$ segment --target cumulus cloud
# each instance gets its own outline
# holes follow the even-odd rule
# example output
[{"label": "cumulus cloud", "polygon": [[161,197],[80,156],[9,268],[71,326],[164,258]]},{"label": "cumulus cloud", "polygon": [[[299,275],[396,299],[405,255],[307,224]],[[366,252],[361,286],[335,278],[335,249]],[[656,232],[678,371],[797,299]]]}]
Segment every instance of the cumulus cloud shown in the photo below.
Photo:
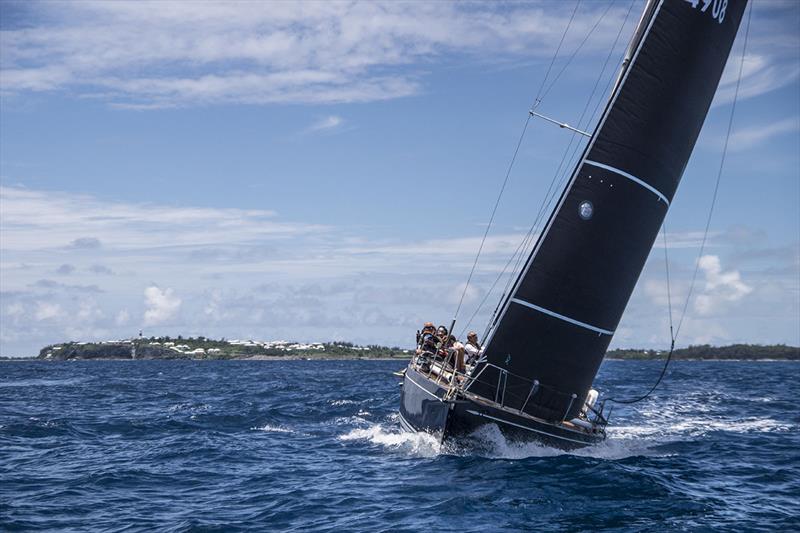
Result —
[{"label": "cumulus cloud", "polygon": [[719,257],[714,255],[703,255],[699,261],[699,266],[705,275],[705,284],[703,293],[697,296],[694,303],[695,310],[702,315],[708,315],[718,310],[721,305],[727,302],[735,302],[752,292],[753,288],[742,281],[739,272],[735,270],[723,271],[721,265]]},{"label": "cumulus cloud", "polygon": [[[0,309],[0,340],[6,353],[31,355],[48,342],[129,336],[133,326],[164,326],[165,333],[234,338],[344,339],[356,342],[410,345],[413,331],[425,320],[448,323],[460,297],[484,227],[471,227],[472,235],[437,240],[370,237],[351,228],[326,227],[319,231],[306,224],[281,222],[271,213],[101,201],[87,196],[27,190],[15,196],[16,190],[2,199],[3,292]],[[798,255],[796,244],[781,253],[749,258],[742,254],[771,240],[758,228],[734,228],[710,236],[709,254],[703,258],[694,302],[679,340],[682,344],[704,340],[796,343]],[[663,277],[663,251],[655,251],[652,270],[643,274],[639,297],[634,298],[614,343],[626,346],[651,346],[667,338],[666,288]],[[459,333],[524,235],[501,232],[489,236],[459,316]],[[670,235],[670,272],[675,319],[684,301],[695,258],[692,249],[703,232],[688,231]],[[84,235],[93,235],[105,243],[92,260],[114,267],[115,276],[95,276],[102,271],[82,264],[85,251],[63,247]],[[469,328],[481,329],[502,293],[503,278]],[[65,260],[80,267],[68,279],[77,282],[69,285],[47,278]],[[736,269],[721,264],[722,253],[736,262]],[[53,223],[39,226],[38,215]],[[770,317],[754,325],[753,316]],[[269,248],[269,253],[250,253]]]},{"label": "cumulus cloud", "polygon": [[146,288],[144,292],[146,309],[144,315],[144,324],[149,326],[160,324],[172,318],[177,314],[182,302],[180,298],[176,296],[171,288],[162,289],[156,286],[151,286]]}]

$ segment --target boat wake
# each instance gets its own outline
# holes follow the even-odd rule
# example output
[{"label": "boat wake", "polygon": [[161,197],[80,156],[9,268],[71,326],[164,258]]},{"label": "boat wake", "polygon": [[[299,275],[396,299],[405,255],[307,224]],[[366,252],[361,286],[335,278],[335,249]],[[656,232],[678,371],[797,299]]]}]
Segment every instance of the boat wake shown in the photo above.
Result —
[{"label": "boat wake", "polygon": [[544,458],[548,457],[569,456],[585,457],[608,460],[619,460],[631,457],[642,456],[660,456],[666,454],[657,448],[664,442],[656,439],[620,439],[610,438],[598,444],[575,450],[563,450],[532,442],[523,443],[507,440],[497,425],[492,424],[483,426],[461,441],[462,452],[493,459],[506,459],[517,460],[538,457]]},{"label": "boat wake", "polygon": [[770,418],[748,417],[732,419],[716,419],[701,417],[685,417],[676,422],[666,421],[660,424],[630,425],[610,427],[608,431],[610,438],[619,440],[649,438],[659,439],[663,442],[703,437],[712,432],[726,432],[738,434],[747,433],[767,433],[791,431],[794,425],[790,423],[778,421]]},{"label": "boat wake", "polygon": [[413,456],[426,457],[434,457],[442,454],[447,445],[443,446],[435,436],[425,433],[414,433],[405,431],[398,422],[391,422],[387,424],[373,423],[366,427],[353,429],[338,438],[343,441],[352,441],[361,440],[393,450],[405,452]]},{"label": "boat wake", "polygon": [[[753,404],[764,405],[764,394],[748,400],[748,416],[736,415],[729,407],[737,401],[743,401],[740,395],[731,396],[721,392],[693,391],[670,398],[668,401],[651,402],[641,406],[620,408],[607,430],[608,438],[601,443],[571,451],[566,451],[534,443],[521,443],[507,440],[498,427],[492,424],[482,426],[466,437],[446,440],[442,445],[436,437],[428,434],[407,432],[401,425],[398,413],[374,416],[378,408],[371,406],[367,412],[365,402],[338,400],[335,404],[352,408],[352,416],[335,418],[334,423],[345,431],[337,437],[341,441],[353,442],[358,441],[418,457],[456,456],[514,460],[567,456],[616,461],[634,457],[666,457],[687,452],[686,446],[718,438],[722,434],[740,435],[793,432],[797,430],[798,424],[791,420],[761,415],[753,410]],[[769,397],[770,404],[775,398]]]},{"label": "boat wake", "polygon": [[503,459],[518,460],[537,457],[575,456],[606,460],[621,460],[632,457],[664,457],[677,453],[671,444],[701,439],[711,432],[723,431],[735,433],[778,432],[789,431],[795,426],[768,418],[751,417],[726,419],[714,416],[669,416],[669,409],[642,413],[644,420],[639,423],[608,427],[608,439],[599,444],[576,450],[566,451],[534,443],[523,443],[508,441],[497,426],[492,424],[482,426],[467,437],[446,441],[443,445],[434,435],[409,432],[403,429],[396,412],[380,423],[353,416],[347,422],[357,422],[357,426],[338,438],[343,441],[364,441],[395,451],[401,451],[417,457],[433,457],[441,455],[474,456],[490,459]]},{"label": "boat wake", "polygon": [[634,456],[653,455],[665,455],[653,449],[662,442],[652,439],[610,440],[597,445],[574,451],[565,451],[535,443],[520,443],[507,440],[495,424],[484,425],[467,437],[440,443],[438,438],[430,434],[409,432],[400,425],[397,414],[393,414],[383,423],[368,422],[362,419],[361,427],[354,428],[338,437],[342,441],[365,441],[392,451],[405,452],[412,456],[429,458],[439,456],[464,456],[481,457],[489,459],[506,459],[517,460],[535,457],[552,457],[570,455],[615,460]]}]

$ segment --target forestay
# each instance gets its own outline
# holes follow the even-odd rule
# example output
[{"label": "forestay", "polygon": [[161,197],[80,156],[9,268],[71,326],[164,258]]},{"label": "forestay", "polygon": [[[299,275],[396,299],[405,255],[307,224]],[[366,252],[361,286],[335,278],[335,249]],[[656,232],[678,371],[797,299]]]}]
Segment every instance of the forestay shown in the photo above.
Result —
[{"label": "forestay", "polygon": [[746,6],[746,0],[663,0],[649,3],[633,41],[630,63],[625,68],[591,139],[512,290],[508,294],[487,340],[484,367],[475,370],[481,377],[470,385],[469,392],[495,400],[501,383],[503,404],[549,420],[571,419],[578,414],[648,256],[693,149],[716,90]]}]

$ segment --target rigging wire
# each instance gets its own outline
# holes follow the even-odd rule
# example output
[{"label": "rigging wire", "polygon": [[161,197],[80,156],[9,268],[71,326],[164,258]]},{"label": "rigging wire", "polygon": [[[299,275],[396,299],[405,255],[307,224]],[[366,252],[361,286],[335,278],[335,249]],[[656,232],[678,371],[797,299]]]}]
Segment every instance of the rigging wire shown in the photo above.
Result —
[{"label": "rigging wire", "polygon": [[[506,273],[510,264],[516,259],[516,263],[511,271],[506,283],[503,294],[507,293],[523,259],[528,254],[524,253],[533,237],[544,213],[560,187],[553,188],[563,167],[565,176],[571,165],[565,167],[564,163],[568,160],[567,155],[576,137],[574,132],[569,143],[551,180],[533,223],[526,234],[497,277],[463,328],[461,336],[465,333],[492,293],[500,280]],[[636,0],[631,0],[625,16],[593,87],[590,95],[577,123],[581,125],[608,65],[634,5]],[[614,1],[612,1],[572,55],[566,65],[559,73],[553,83],[560,77],[566,67],[580,50],[608,12]],[[552,61],[539,89],[540,94],[545,84],[554,62]],[[587,128],[602,101],[600,97],[597,105],[586,122]],[[501,297],[500,301],[488,323],[484,338],[503,299]],[[581,145],[580,138],[578,143],[569,158],[570,162]],[[537,96],[532,110],[541,103],[544,95],[540,98]],[[613,75],[606,86],[606,94],[613,79]],[[552,83],[545,94],[553,87]],[[559,182],[563,182],[563,177]]]},{"label": "rigging wire", "polygon": [[[572,161],[575,154],[582,145],[582,139],[572,132],[569,143],[565,149],[558,166],[548,187],[533,223],[523,241],[522,251],[527,250],[527,246],[532,240],[547,209],[561,188],[560,186],[570,174],[570,170],[574,165],[565,163]],[[633,6],[635,2],[631,1],[628,11],[600,71],[587,101],[577,123],[580,128],[584,118],[606,69]],[[574,52],[567,63],[547,90],[545,95],[552,87],[566,67],[581,49],[606,15],[613,4],[612,1]],[[504,287],[503,294],[507,294],[528,253],[520,253]],[[485,338],[503,301],[502,296],[500,301],[488,323],[484,334]],[[569,151],[577,138],[578,142],[572,153],[568,158]],[[584,127],[588,127],[589,121]],[[558,181],[558,186],[554,186]]]},{"label": "rigging wire", "polygon": [[674,351],[676,336],[673,332],[673,322],[671,296],[669,269],[666,223],[662,223],[662,230],[664,250],[666,279],[667,295],[669,314],[670,337],[671,339],[669,351],[659,376],[654,384],[645,394],[633,399],[626,400],[622,400],[610,398],[606,401],[622,404],[631,404],[636,403],[645,399],[657,388],[665,375]]},{"label": "rigging wire", "polygon": [[610,10],[614,3],[612,0],[587,34],[576,49],[574,50],[572,54],[562,67],[543,95],[542,94],[542,99],[548,95],[560,77],[571,63],[583,47]]},{"label": "rigging wire", "polygon": [[[502,197],[504,191],[506,187],[514,164],[532,116],[528,113],[523,128],[507,170],[483,236],[477,253],[458,303],[453,320],[454,324],[459,313],[484,246]],[[571,26],[581,1],[582,0],[578,0],[568,22],[552,58],[533,105],[534,108],[541,103],[541,92],[545,84],[563,44],[566,36]]]},{"label": "rigging wire", "polygon": [[[516,262],[508,277],[503,291],[503,295],[507,294],[524,259],[528,255],[525,251],[530,243],[543,216],[547,211],[546,207],[551,203],[560,187],[553,188],[563,168],[562,178],[558,182],[560,186],[569,174],[568,169],[575,165],[564,166],[565,160],[573,161],[574,157],[581,145],[581,139],[578,137],[578,143],[568,159],[567,154],[577,136],[573,133],[569,143],[551,180],[533,223],[524,237],[473,313],[462,331],[462,336],[484,305],[500,280],[505,274],[510,264],[516,257]],[[578,125],[582,124],[584,118],[615,49],[636,0],[631,0],[625,16],[593,87],[590,95],[578,120]],[[613,4],[613,0],[572,55],[570,62],[589,38]],[[502,296],[487,324],[482,338],[486,338],[496,315],[504,300]],[[586,123],[587,128],[596,112],[597,106],[589,117]],[[614,77],[613,79],[613,76],[606,85],[606,94]],[[598,106],[602,101],[602,97],[598,102]]]},{"label": "rigging wire", "polygon": [[610,398],[606,401],[622,404],[632,404],[643,400],[650,396],[662,381],[672,357],[676,340],[684,320],[692,294],[706,242],[717,198],[732,129],[733,121],[741,83],[744,61],[746,53],[753,7],[752,2],[749,8],[742,53],[734,95],[728,122],[726,137],[708,215],[702,240],[689,289],[677,326],[673,334],[672,314],[669,273],[667,255],[666,228],[663,224],[667,283],[671,342],[670,349],[660,374],[653,386],[644,394],[634,399],[622,400]]},{"label": "rigging wire", "polygon": [[578,0],[576,3],[572,13],[559,42],[543,79],[538,90],[532,107],[535,108],[540,104],[543,97],[542,92],[548,79],[555,62],[563,44],[566,36],[571,26],[582,0]]}]

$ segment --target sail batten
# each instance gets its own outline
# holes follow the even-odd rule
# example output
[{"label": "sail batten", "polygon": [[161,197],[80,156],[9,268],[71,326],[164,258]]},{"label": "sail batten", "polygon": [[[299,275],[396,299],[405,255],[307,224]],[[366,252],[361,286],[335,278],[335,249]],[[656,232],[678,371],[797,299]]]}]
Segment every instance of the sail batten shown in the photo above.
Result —
[{"label": "sail batten", "polygon": [[665,0],[648,4],[641,25],[636,31],[636,47],[584,152],[525,265],[505,301],[486,343],[485,361],[493,365],[483,373],[485,380],[470,385],[470,392],[489,398],[495,397],[500,380],[491,374],[504,370],[515,377],[502,382],[506,390],[528,390],[533,379],[544,385],[523,407],[528,413],[550,419],[577,415],[637,281],[679,183],[711,103],[746,6],[746,0],[714,0],[719,9],[703,12],[684,0]]}]

